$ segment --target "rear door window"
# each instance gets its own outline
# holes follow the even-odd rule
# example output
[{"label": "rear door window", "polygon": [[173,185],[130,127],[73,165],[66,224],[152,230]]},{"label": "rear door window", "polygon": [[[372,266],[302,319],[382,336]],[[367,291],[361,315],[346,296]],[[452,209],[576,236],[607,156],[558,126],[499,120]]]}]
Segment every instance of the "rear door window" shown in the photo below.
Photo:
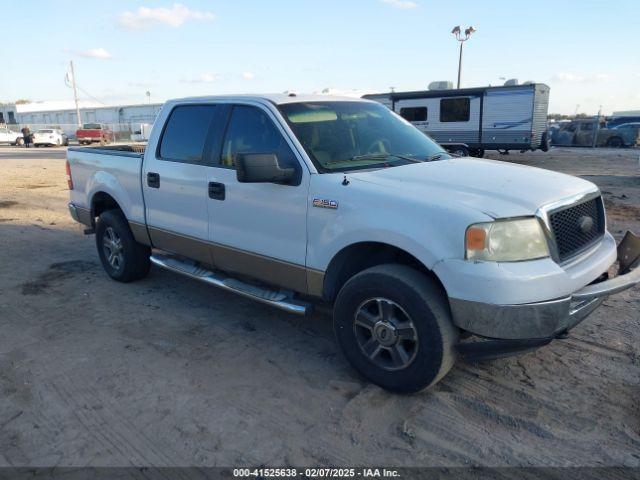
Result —
[{"label": "rear door window", "polygon": [[175,107],[169,117],[162,135],[159,150],[159,159],[185,163],[204,164],[204,149],[206,140],[216,107],[212,105],[184,105]]}]

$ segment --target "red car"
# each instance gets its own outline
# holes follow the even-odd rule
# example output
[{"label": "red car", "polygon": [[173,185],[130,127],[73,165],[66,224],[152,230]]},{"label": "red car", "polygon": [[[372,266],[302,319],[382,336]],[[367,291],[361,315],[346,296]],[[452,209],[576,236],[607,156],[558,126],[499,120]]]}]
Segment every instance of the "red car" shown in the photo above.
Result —
[{"label": "red car", "polygon": [[95,123],[85,123],[81,128],[76,131],[76,135],[77,139],[80,144],[89,144],[93,142],[98,142],[103,145],[110,143],[114,140],[114,133],[106,125]]}]

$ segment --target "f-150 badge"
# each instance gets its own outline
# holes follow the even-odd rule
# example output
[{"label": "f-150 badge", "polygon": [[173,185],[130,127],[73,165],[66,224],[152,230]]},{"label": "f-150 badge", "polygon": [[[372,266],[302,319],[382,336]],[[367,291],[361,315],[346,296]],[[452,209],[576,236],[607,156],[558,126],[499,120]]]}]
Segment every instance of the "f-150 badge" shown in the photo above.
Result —
[{"label": "f-150 badge", "polygon": [[313,206],[316,207],[322,208],[337,209],[338,207],[338,202],[334,200],[322,199],[317,199],[317,198],[313,200]]}]

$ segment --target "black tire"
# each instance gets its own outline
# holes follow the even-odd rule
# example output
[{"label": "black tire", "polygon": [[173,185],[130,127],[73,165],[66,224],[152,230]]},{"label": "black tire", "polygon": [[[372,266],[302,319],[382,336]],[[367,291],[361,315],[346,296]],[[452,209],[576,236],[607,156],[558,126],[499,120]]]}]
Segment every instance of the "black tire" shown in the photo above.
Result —
[{"label": "black tire", "polygon": [[456,156],[461,157],[465,157],[469,156],[469,150],[467,147],[463,146],[456,146],[451,148],[450,153]]},{"label": "black tire", "polygon": [[[96,226],[96,245],[101,262],[108,275],[114,280],[126,283],[144,278],[148,274],[150,267],[150,248],[135,241],[134,237],[124,216],[120,210],[108,210],[99,216]],[[108,254],[113,247],[114,256]],[[112,248],[106,246],[108,242]],[[115,256],[119,257],[116,262]]]},{"label": "black tire", "polygon": [[[334,330],[344,354],[357,371],[372,382],[388,390],[399,392],[414,392],[435,384],[452,368],[456,358],[455,346],[458,340],[458,332],[452,322],[446,295],[434,280],[410,267],[397,264],[385,264],[370,268],[349,279],[339,293],[334,306]],[[400,334],[400,330],[394,331],[388,339],[398,338],[393,346],[375,346],[377,353],[370,357],[364,353],[371,341],[382,336],[374,331],[384,323],[380,303],[391,304],[393,313],[389,318],[405,332],[409,331],[407,325],[411,324],[411,332]],[[361,321],[356,322],[356,314],[363,315],[375,326],[370,329],[361,325]],[[405,355],[392,355],[399,342]],[[366,310],[371,304],[374,312],[376,304],[370,301],[378,302],[378,315]],[[416,340],[405,340],[410,337]],[[370,335],[367,341],[367,331]]]},{"label": "black tire", "polygon": [[550,148],[550,140],[549,135],[547,131],[545,131],[542,135],[540,149],[544,152],[548,152]]},{"label": "black tire", "polygon": [[615,136],[617,137],[612,137],[607,140],[606,145],[607,147],[612,148],[620,148],[624,147],[624,143],[622,139],[622,138]]}]

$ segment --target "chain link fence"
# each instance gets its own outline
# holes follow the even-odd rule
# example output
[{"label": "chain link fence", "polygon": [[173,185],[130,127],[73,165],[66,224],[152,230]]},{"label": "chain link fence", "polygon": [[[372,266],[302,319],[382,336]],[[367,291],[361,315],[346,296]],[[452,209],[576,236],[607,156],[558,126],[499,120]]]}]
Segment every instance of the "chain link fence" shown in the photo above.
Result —
[{"label": "chain link fence", "polygon": [[[146,141],[151,130],[152,123],[143,123],[134,122],[130,123],[100,123],[104,128],[113,132],[114,137],[114,141],[118,142],[141,141]],[[13,124],[1,125],[7,127],[13,131],[20,132],[23,127],[28,127],[32,133],[42,129],[61,129],[67,135],[70,140],[76,140],[76,132],[79,128],[77,124],[36,123],[25,123],[21,124]]]}]

